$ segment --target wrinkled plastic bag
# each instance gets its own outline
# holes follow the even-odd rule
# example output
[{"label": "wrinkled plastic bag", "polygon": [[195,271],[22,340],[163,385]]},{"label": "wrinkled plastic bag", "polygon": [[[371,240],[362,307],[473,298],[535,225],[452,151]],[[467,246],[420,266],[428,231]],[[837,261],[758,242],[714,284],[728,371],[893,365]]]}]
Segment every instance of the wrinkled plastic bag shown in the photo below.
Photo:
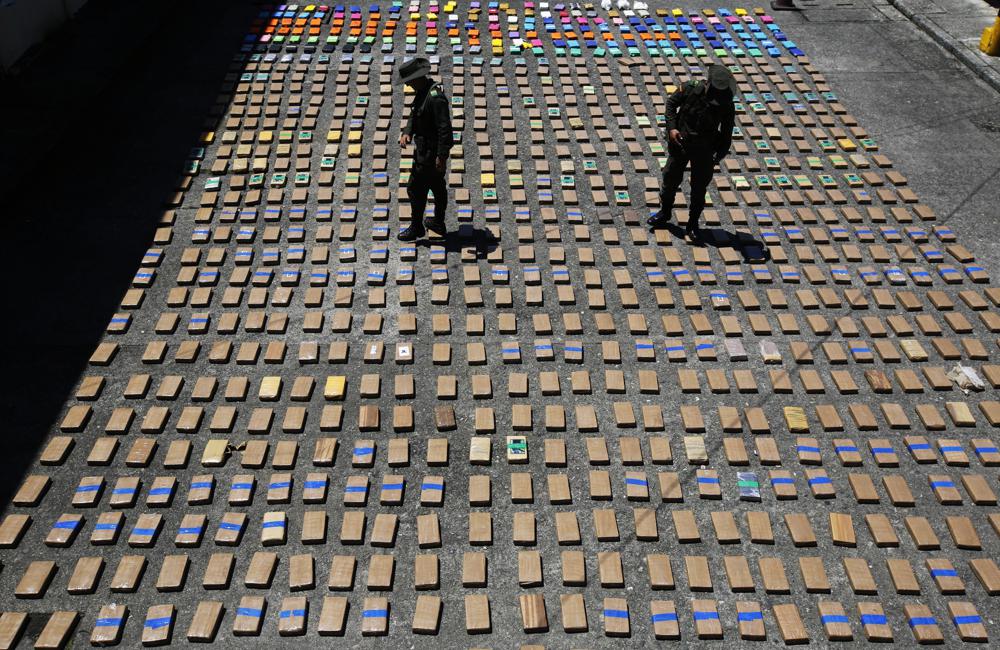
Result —
[{"label": "wrinkled plastic bag", "polygon": [[984,381],[972,367],[958,364],[947,373],[947,377],[966,393],[973,391],[979,392],[985,390],[986,386]]}]

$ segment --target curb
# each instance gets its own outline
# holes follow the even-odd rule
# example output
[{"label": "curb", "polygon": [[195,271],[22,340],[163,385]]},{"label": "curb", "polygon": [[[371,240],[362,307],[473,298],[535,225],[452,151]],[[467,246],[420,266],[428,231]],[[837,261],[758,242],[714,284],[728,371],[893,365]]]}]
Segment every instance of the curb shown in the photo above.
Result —
[{"label": "curb", "polygon": [[940,46],[958,59],[978,77],[1000,94],[1000,74],[981,61],[966,48],[956,43],[953,39],[942,33],[941,29],[923,16],[912,11],[900,0],[888,0],[889,4],[901,13],[909,20],[917,26]]}]

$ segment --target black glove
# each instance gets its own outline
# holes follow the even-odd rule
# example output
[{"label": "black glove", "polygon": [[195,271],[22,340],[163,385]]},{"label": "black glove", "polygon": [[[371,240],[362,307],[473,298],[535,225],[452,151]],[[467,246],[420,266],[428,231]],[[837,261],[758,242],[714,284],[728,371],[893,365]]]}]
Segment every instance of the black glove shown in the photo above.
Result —
[{"label": "black glove", "polygon": [[714,162],[717,164],[721,162],[726,156],[728,153],[728,151],[722,151],[720,152],[716,152],[714,156]]}]

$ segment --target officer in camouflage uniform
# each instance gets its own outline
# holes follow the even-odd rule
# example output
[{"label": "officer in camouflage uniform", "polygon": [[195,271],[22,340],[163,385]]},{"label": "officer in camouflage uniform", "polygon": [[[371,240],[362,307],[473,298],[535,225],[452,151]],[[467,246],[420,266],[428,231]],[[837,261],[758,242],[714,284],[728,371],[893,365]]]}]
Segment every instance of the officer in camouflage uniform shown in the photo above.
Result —
[{"label": "officer in camouflage uniform", "polygon": [[[441,86],[429,78],[431,63],[425,58],[415,58],[402,65],[399,71],[400,83],[408,85],[416,91],[408,120],[399,139],[400,147],[406,147],[412,141],[415,147],[413,161],[407,191],[411,207],[411,224],[397,235],[400,241],[413,241],[425,235],[427,229],[441,234],[445,234],[445,217],[448,201],[445,173],[448,159],[453,140],[449,103]],[[426,207],[428,190],[434,195],[434,218],[421,221]]]},{"label": "officer in camouflage uniform", "polygon": [[698,241],[701,237],[698,223],[705,204],[705,193],[716,166],[729,152],[735,116],[733,100],[737,85],[732,75],[726,67],[714,64],[709,67],[707,80],[688,81],[669,97],[666,103],[666,130],[668,134],[668,161],[663,170],[660,198],[660,210],[646,221],[652,228],[664,227],[670,219],[676,193],[689,162],[691,169],[690,181],[691,187],[690,214],[686,227],[686,236],[692,241]]}]

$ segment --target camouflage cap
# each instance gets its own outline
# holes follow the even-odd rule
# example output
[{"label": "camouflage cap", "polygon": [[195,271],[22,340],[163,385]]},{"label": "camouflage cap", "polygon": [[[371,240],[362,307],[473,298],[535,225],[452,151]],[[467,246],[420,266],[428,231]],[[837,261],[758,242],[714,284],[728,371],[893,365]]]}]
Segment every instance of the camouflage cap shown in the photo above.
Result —
[{"label": "camouflage cap", "polygon": [[428,59],[420,57],[412,59],[404,63],[399,69],[399,84],[405,84],[419,78],[429,75],[431,68],[431,64]]},{"label": "camouflage cap", "polygon": [[713,88],[721,90],[728,90],[735,94],[739,90],[735,79],[730,71],[725,66],[717,64],[711,64],[708,69],[708,80]]}]

